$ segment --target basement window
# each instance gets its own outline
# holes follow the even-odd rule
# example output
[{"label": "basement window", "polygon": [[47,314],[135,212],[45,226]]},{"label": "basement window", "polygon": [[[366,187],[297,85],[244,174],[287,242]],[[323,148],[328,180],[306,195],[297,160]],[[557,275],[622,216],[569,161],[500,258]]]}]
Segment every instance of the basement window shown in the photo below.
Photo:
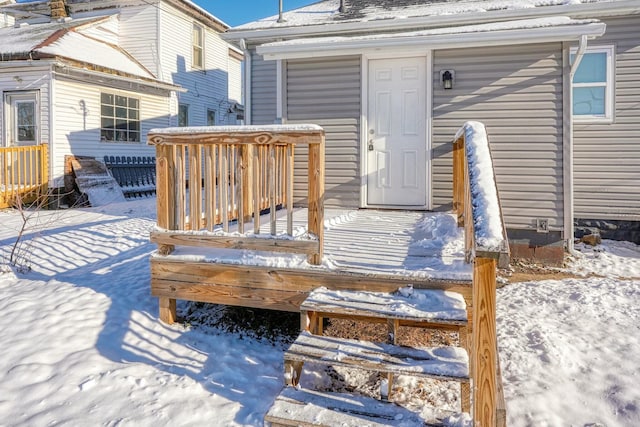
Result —
[{"label": "basement window", "polygon": [[113,94],[101,93],[101,141],[106,142],[140,142],[140,124],[139,99]]},{"label": "basement window", "polygon": [[[614,46],[595,46],[587,48],[572,81],[573,99],[573,116],[576,121],[611,121],[613,117],[614,93]],[[571,52],[571,60],[573,64],[577,49],[573,48]]]}]

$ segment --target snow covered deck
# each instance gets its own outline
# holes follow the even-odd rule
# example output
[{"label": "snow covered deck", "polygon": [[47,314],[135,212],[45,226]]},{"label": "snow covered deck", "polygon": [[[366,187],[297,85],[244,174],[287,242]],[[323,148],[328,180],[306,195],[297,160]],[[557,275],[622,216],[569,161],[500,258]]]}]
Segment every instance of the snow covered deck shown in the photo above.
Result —
[{"label": "snow covered deck", "polygon": [[[177,246],[170,255],[155,254],[152,258],[152,291],[154,295],[182,299],[201,298],[208,302],[244,305],[296,311],[309,292],[319,286],[336,289],[388,291],[410,284],[417,288],[454,288],[468,295],[472,276],[472,267],[464,261],[464,231],[456,226],[456,216],[448,213],[366,210],[325,210],[324,233],[324,254],[321,265],[311,265],[304,254],[284,253],[238,249],[183,246]],[[293,215],[294,240],[308,240],[306,209],[297,209]],[[221,237],[237,235],[232,224],[228,234],[215,230],[211,232],[193,232],[194,236],[212,235]],[[277,236],[283,235],[286,225],[286,212],[278,211]],[[269,235],[252,235],[257,238],[270,239]],[[248,283],[243,283],[242,277],[248,278]],[[201,281],[197,286],[193,280]]]}]

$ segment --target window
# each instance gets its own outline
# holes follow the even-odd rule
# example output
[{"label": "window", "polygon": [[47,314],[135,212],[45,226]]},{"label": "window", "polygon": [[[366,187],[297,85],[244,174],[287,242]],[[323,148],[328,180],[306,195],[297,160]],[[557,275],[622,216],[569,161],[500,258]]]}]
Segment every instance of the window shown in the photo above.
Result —
[{"label": "window", "polygon": [[36,114],[36,105],[35,101],[27,100],[29,101],[16,101],[16,126],[17,132],[16,139],[18,143],[25,143],[23,142],[35,143],[36,139],[36,124],[35,120]]},{"label": "window", "polygon": [[[576,121],[612,120],[614,99],[613,80],[614,73],[613,66],[614,50],[613,46],[600,46],[587,48],[573,78],[573,114]],[[571,59],[572,63],[575,58],[576,49],[572,49]]]},{"label": "window", "polygon": [[202,69],[204,66],[204,28],[194,23],[193,29],[192,42],[192,67],[195,68]]},{"label": "window", "polygon": [[140,133],[140,126],[139,103],[139,99],[113,94],[101,93],[101,141],[106,142],[140,142],[141,138]]},{"label": "window", "polygon": [[180,127],[184,127],[188,126],[189,122],[189,106],[185,104],[179,104],[178,115],[178,126]]},{"label": "window", "polygon": [[216,111],[211,109],[207,109],[207,125],[210,126],[214,126],[217,124],[216,121]]}]

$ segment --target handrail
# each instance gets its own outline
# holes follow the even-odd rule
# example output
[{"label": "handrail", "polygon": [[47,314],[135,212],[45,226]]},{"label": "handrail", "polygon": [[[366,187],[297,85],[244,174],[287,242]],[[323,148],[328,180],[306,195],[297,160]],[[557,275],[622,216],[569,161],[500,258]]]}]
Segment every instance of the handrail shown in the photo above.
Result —
[{"label": "handrail", "polygon": [[[152,241],[159,244],[160,253],[171,253],[174,244],[308,253],[310,263],[320,264],[323,244],[324,192],[324,131],[317,125],[267,125],[263,126],[219,126],[154,129],[148,133],[148,144],[156,146],[158,231],[152,232]],[[293,183],[295,146],[308,146],[308,233],[316,242],[290,240],[293,236]],[[287,243],[268,241],[276,239],[276,208],[279,204],[287,208]],[[270,239],[252,239],[246,227],[252,221],[254,235],[261,234],[260,211],[270,210]],[[228,232],[230,221],[237,221],[239,236],[212,234],[220,223],[223,232]]]},{"label": "handrail", "polygon": [[471,312],[471,376],[473,380],[473,418],[475,425],[488,426],[496,426],[497,421],[498,375],[498,366],[496,322],[496,278],[498,263],[508,262],[509,250],[486,129],[482,123],[470,121],[465,123],[457,132],[454,140],[453,159],[453,208],[458,220],[458,225],[465,228],[465,252],[467,262],[473,263],[473,282]]},{"label": "handrail", "polygon": [[39,145],[0,147],[0,208],[9,207],[16,203],[16,198],[21,198],[23,203],[28,203],[46,195],[48,188],[48,144]]}]

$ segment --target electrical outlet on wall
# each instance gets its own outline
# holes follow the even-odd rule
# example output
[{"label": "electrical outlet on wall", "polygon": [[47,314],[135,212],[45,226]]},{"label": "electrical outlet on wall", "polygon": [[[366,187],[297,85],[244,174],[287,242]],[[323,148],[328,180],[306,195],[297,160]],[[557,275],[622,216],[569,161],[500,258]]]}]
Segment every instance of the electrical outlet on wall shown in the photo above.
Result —
[{"label": "electrical outlet on wall", "polygon": [[542,233],[548,233],[549,231],[549,220],[545,218],[537,218],[536,221],[536,226],[537,232]]}]

